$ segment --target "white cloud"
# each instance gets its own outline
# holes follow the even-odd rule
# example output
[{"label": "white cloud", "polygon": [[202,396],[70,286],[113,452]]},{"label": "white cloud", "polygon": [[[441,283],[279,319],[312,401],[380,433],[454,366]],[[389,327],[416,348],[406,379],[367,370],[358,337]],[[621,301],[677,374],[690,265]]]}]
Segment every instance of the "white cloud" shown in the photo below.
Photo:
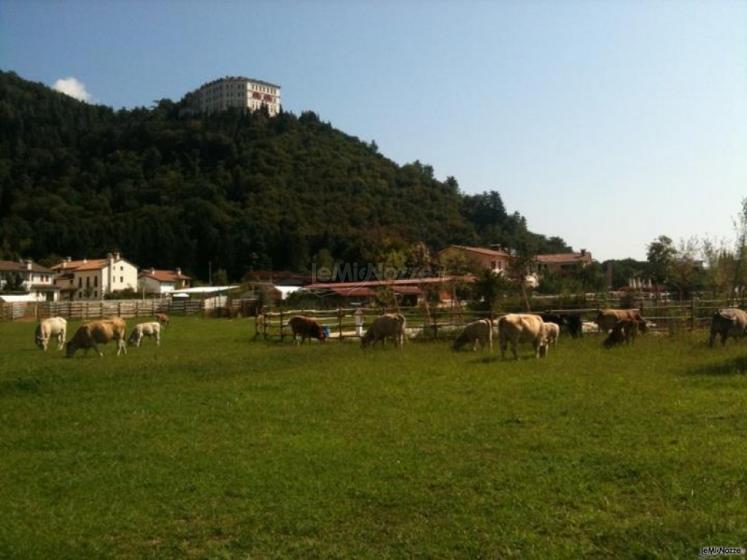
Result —
[{"label": "white cloud", "polygon": [[53,84],[52,89],[70,96],[81,101],[90,103],[94,99],[86,89],[86,86],[75,77],[60,78]]}]

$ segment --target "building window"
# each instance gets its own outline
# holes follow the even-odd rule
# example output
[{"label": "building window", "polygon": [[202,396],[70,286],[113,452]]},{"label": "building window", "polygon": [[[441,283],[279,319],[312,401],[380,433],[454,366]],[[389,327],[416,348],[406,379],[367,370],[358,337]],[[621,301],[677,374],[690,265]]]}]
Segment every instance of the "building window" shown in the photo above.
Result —
[{"label": "building window", "polygon": [[122,276],[120,276],[120,283],[123,283],[124,281]]},{"label": "building window", "polygon": [[78,280],[78,287],[81,288],[82,286],[82,277],[79,277]]},{"label": "building window", "polygon": [[98,277],[96,277],[98,276],[94,277],[94,281],[93,286],[96,287],[98,286]]}]

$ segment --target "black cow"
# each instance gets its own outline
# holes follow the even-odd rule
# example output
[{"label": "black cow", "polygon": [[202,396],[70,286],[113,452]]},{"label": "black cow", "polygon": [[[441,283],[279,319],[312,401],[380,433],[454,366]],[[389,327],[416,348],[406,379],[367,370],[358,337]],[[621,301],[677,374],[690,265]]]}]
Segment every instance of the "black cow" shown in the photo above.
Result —
[{"label": "black cow", "polygon": [[580,314],[541,313],[540,316],[544,322],[549,322],[557,324],[562,329],[564,329],[574,338],[582,336],[582,322]]}]

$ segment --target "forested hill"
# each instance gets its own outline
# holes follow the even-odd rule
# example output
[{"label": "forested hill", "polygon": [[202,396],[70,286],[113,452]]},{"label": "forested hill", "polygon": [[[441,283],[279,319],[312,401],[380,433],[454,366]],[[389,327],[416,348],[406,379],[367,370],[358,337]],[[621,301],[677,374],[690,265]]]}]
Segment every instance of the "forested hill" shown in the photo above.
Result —
[{"label": "forested hill", "polygon": [[101,106],[88,105],[7,72],[0,73],[0,258],[31,257],[41,261],[63,256],[96,257],[117,249],[139,266],[182,267],[199,277],[206,277],[208,261],[237,280],[247,269],[286,269],[304,271],[316,256],[362,263],[380,260],[383,255],[422,240],[434,251],[450,243],[517,245],[528,241],[541,251],[564,250],[563,240],[530,234],[519,213],[507,214],[498,193],[464,196],[453,178],[443,182],[434,179],[431,167],[417,163],[399,166],[378,153],[375,143],[369,144],[342,133],[309,112],[297,116],[287,113],[271,118],[260,112],[252,114],[231,111],[207,117],[188,116],[180,103],[162,99],[152,109],[116,110]]}]

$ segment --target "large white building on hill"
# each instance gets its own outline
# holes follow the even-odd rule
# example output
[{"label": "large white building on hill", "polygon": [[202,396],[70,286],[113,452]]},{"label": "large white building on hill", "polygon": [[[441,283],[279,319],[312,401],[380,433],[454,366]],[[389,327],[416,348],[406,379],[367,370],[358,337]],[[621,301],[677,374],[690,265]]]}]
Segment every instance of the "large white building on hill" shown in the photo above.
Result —
[{"label": "large white building on hill", "polygon": [[197,111],[204,113],[210,113],[225,110],[229,108],[235,108],[248,109],[252,111],[259,110],[263,105],[267,107],[270,117],[279,113],[281,105],[280,92],[281,86],[264,81],[243,77],[224,77],[204,84],[187,96],[190,103]]}]

